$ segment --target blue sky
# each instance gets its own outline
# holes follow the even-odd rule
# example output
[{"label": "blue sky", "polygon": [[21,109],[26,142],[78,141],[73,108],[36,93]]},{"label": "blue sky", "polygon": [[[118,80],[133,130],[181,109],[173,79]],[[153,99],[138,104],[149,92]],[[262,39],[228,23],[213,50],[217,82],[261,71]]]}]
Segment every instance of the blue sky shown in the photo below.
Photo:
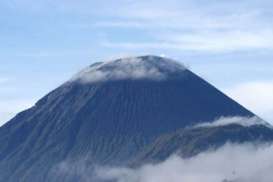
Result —
[{"label": "blue sky", "polygon": [[273,2],[268,0],[217,1],[211,0],[171,0],[167,1],[159,0],[155,1],[111,0],[80,0],[76,1],[68,0],[11,0],[0,2],[0,125],[20,111],[34,104],[35,101],[68,79],[76,72],[93,62],[126,56],[149,54],[163,55],[181,61],[197,73],[229,95],[273,124],[273,15],[272,11]]}]

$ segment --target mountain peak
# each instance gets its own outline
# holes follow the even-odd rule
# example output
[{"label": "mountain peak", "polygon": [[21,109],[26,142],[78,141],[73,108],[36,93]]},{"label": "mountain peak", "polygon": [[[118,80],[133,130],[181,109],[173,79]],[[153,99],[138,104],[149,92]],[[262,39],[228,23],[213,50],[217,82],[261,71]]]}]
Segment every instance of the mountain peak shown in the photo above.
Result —
[{"label": "mountain peak", "polygon": [[97,62],[84,69],[72,77],[71,81],[80,81],[86,83],[98,82],[102,81],[115,80],[131,79],[133,80],[142,79],[159,80],[163,80],[174,76],[183,73],[186,67],[180,63],[168,58],[150,55],[145,55],[147,56],[130,57],[117,59],[109,61],[103,62]]},{"label": "mountain peak", "polygon": [[[139,56],[141,57],[126,58],[105,62],[95,63],[76,75],[72,81],[57,88],[45,96],[33,107],[19,114],[0,128],[0,181],[10,182],[25,181],[54,182],[97,181],[97,179],[81,177],[80,174],[92,174],[96,166],[133,166],[144,165],[148,161],[159,162],[174,154],[180,154],[184,157],[191,157],[207,150],[219,148],[228,142],[235,143],[265,143],[273,141],[273,128],[265,125],[263,121],[252,113],[222,93],[210,84],[180,64],[167,58],[152,56]],[[103,83],[93,84],[94,81],[120,80],[121,78],[126,80]],[[142,79],[139,81],[131,81],[131,79]],[[167,79],[162,81],[156,80]]]}]

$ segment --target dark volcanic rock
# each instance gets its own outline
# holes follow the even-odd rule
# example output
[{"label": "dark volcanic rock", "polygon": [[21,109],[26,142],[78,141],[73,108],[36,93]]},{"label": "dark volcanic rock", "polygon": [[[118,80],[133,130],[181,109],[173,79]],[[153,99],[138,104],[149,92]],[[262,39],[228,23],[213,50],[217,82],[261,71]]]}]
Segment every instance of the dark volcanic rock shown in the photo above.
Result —
[{"label": "dark volcanic rock", "polygon": [[239,144],[240,143],[248,143],[250,142],[258,146],[261,142],[263,143],[272,142],[273,134],[272,129],[266,126],[262,125],[255,125],[247,127],[242,126],[235,124],[230,124],[230,125],[214,127],[207,127],[191,128],[181,129],[175,132],[166,134],[159,137],[151,144],[140,153],[138,157],[136,157],[132,163],[132,165],[139,165],[139,161],[143,162],[143,161],[151,163],[159,162],[168,158],[171,154],[176,154],[184,158],[188,158],[198,154],[203,151],[211,150],[215,150],[227,143]]}]

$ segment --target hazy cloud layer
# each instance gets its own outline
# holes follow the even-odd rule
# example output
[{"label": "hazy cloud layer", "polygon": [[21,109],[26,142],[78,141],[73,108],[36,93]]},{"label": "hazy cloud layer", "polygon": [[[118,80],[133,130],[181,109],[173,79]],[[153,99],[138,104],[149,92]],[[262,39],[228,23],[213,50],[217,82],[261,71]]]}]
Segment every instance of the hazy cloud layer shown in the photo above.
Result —
[{"label": "hazy cloud layer", "polygon": [[272,182],[273,176],[272,170],[273,166],[273,148],[272,144],[265,144],[258,147],[251,144],[243,144],[239,145],[228,144],[215,151],[208,151],[191,158],[184,159],[176,155],[171,156],[165,161],[155,164],[147,164],[135,169],[117,166],[116,167],[89,165],[92,164],[85,159],[74,161],[65,161],[61,163],[53,169],[52,174],[53,179],[56,179],[56,176],[62,179],[66,178],[67,180],[76,179],[81,182],[132,182],[215,182]]},{"label": "hazy cloud layer", "polygon": [[205,152],[195,157],[188,159],[183,159],[178,156],[172,156],[164,162],[157,164],[147,164],[137,169],[123,168],[97,168],[97,176],[104,180],[113,180],[119,182],[201,182],[199,181],[206,182],[271,182],[273,178],[272,168],[273,166],[273,145],[261,147],[257,149],[251,145],[231,145],[229,144],[216,151]]}]

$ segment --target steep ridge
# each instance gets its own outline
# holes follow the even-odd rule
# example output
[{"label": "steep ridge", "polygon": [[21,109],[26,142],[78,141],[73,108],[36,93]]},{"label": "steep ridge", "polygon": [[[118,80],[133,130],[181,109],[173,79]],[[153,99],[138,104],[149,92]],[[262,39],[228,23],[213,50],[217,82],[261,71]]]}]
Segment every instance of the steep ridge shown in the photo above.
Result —
[{"label": "steep ridge", "polygon": [[254,125],[246,127],[236,124],[223,125],[225,126],[191,128],[181,129],[176,132],[166,134],[159,137],[151,144],[140,153],[131,163],[132,166],[136,166],[144,162],[149,163],[156,163],[162,161],[166,159],[173,154],[177,154],[185,158],[193,157],[203,151],[211,150],[215,149],[215,150],[228,143],[248,143],[250,142],[257,146],[262,143],[272,142],[273,134],[272,129],[264,125]]},{"label": "steep ridge", "polygon": [[[148,160],[161,160],[177,150],[186,151],[185,156],[193,155],[212,146],[219,146],[230,140],[236,142],[253,141],[258,138],[262,141],[269,141],[273,139],[273,130],[261,121],[261,125],[256,125],[249,127],[234,125],[228,125],[224,127],[217,127],[217,132],[211,129],[194,129],[194,126],[223,117],[239,116],[249,118],[255,115],[222,93],[214,87],[178,63],[169,59],[155,56],[140,56],[142,57],[119,59],[104,63],[96,63],[78,73],[67,82],[38,101],[34,107],[20,113],[16,117],[0,128],[0,181],[80,181],[77,177],[67,178],[63,176],[52,176],[52,170],[64,161],[84,159],[91,164],[125,165],[137,160],[139,164]],[[200,140],[191,146],[191,151],[184,142],[191,143],[195,140]],[[202,142],[208,141],[205,147],[201,147]],[[222,131],[229,130],[221,135]]]}]

